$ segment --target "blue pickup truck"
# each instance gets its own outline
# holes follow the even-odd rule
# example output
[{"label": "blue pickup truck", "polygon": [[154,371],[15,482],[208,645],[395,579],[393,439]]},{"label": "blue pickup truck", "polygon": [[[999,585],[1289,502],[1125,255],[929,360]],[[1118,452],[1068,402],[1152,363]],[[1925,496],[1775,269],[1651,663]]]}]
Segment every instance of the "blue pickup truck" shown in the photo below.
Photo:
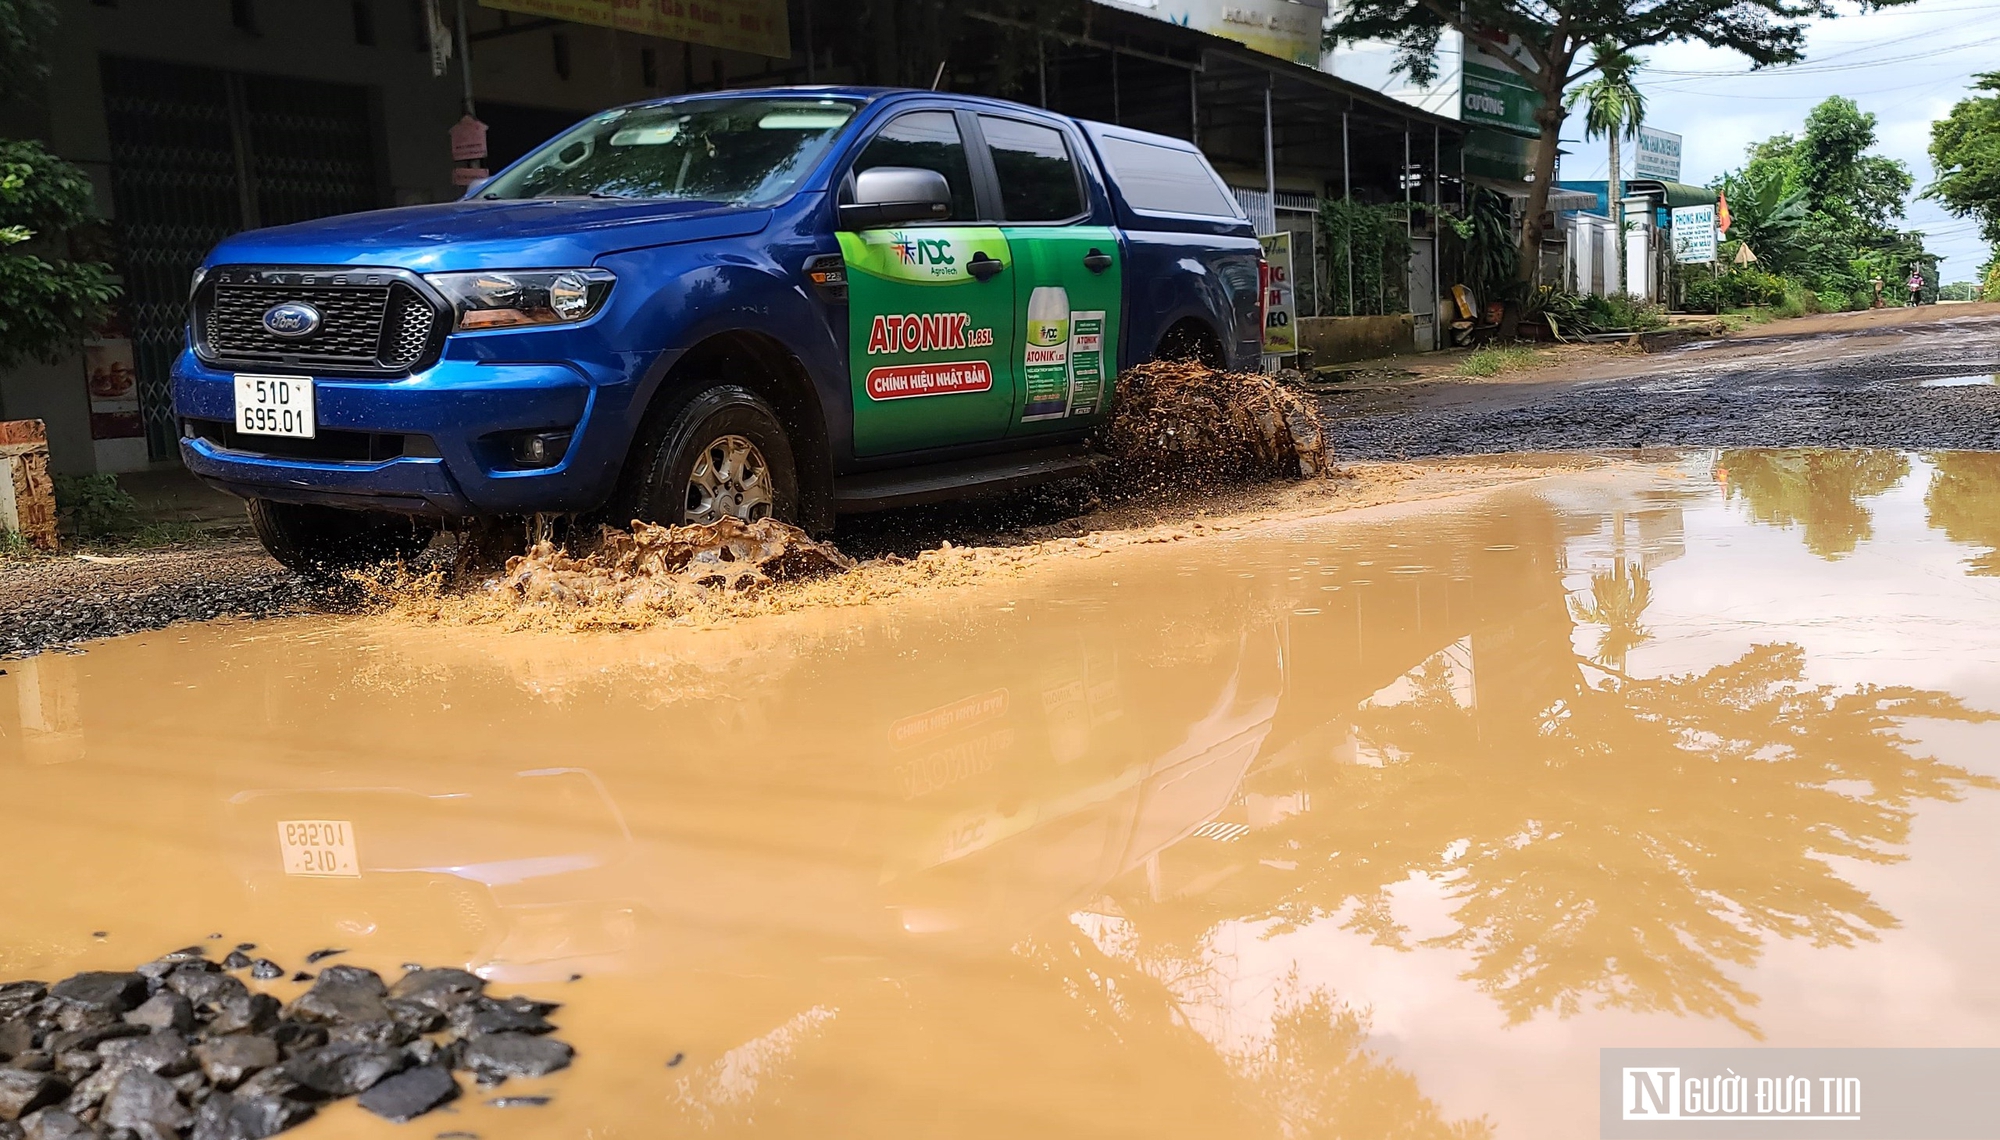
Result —
[{"label": "blue pickup truck", "polygon": [[993,100],[934,92],[820,87],[732,92],[640,103],[598,113],[449,203],[362,213],[233,235],[212,252],[193,280],[187,346],[172,369],[183,462],[208,483],[243,497],[265,547],[293,568],[324,569],[418,552],[443,520],[545,514],[683,523],[773,517],[824,533],[838,515],[1011,488],[1076,472],[1089,461],[1087,440],[1108,414],[1120,368],[1158,356],[1254,368],[1262,337],[1259,245],[1225,183],[1190,143]]}]

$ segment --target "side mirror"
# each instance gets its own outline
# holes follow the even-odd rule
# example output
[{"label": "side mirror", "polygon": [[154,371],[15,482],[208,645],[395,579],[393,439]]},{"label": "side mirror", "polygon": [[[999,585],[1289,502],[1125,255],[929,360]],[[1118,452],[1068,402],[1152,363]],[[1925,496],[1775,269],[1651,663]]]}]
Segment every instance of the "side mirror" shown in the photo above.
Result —
[{"label": "side mirror", "polygon": [[855,177],[854,201],[838,206],[841,228],[852,230],[917,221],[942,220],[949,217],[951,196],[949,184],[942,174],[928,169],[884,166],[863,171]]}]

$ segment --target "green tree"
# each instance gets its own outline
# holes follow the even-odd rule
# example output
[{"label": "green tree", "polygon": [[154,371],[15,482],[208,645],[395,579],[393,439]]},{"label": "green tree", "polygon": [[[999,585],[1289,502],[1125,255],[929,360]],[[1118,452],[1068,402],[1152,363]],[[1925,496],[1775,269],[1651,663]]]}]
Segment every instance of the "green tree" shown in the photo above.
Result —
[{"label": "green tree", "polygon": [[1808,115],[1795,157],[1811,210],[1850,227],[1882,231],[1904,216],[1904,203],[1914,184],[1906,163],[1867,153],[1877,142],[1877,116],[1863,111],[1849,98],[1833,95],[1816,106]]},{"label": "green tree", "polygon": [[[68,257],[66,247],[70,233],[94,221],[91,184],[83,173],[33,142],[0,140],[0,368],[31,357],[57,358],[102,317],[117,289],[107,265]],[[45,0],[0,0],[0,101],[31,96],[48,76],[44,41],[55,26],[54,7]]]},{"label": "green tree", "polygon": [[32,93],[47,77],[46,55],[41,46],[55,26],[55,8],[48,0],[0,0],[0,101]]},{"label": "green tree", "polygon": [[[1434,0],[1351,0],[1325,31],[1326,44],[1371,40],[1391,41],[1398,47],[1397,69],[1419,83],[1435,78],[1439,39],[1450,28],[1473,40],[1497,44],[1496,53],[1541,99],[1534,116],[1538,127],[1518,272],[1529,281],[1535,270],[1563,126],[1568,114],[1563,95],[1572,85],[1600,70],[1598,61],[1582,59],[1584,47],[1605,44],[1624,51],[1663,43],[1693,41],[1741,53],[1757,68],[1802,60],[1807,21],[1832,18],[1851,10],[1827,0],[1469,0],[1455,4]],[[1859,6],[1864,9],[1904,3],[1909,0],[1873,0]]]},{"label": "green tree", "polygon": [[1751,147],[1744,168],[1726,175],[1715,184],[1729,194],[1736,219],[1729,236],[1749,242],[1763,266],[1796,279],[1816,291],[1832,291],[1857,300],[1868,299],[1867,282],[1878,275],[1886,282],[1900,282],[1913,267],[1923,270],[1927,279],[1934,278],[1936,258],[1924,250],[1921,234],[1898,231],[1894,223],[1902,219],[1913,181],[1906,164],[1870,152],[1877,140],[1877,119],[1846,98],[1834,95],[1812,108],[1799,135],[1780,134]]},{"label": "green tree", "polygon": [[35,142],[0,141],[0,368],[34,357],[55,358],[74,346],[79,337],[102,318],[117,289],[108,267],[98,262],[68,259],[63,250],[65,235],[93,220],[91,186],[81,171],[50,154]]},{"label": "green tree", "polygon": [[1728,197],[1733,218],[1728,238],[1749,244],[1761,265],[1774,274],[1792,270],[1800,238],[1810,220],[1806,191],[1791,184],[1783,170],[1753,167],[1750,171],[1724,177],[1718,186]]},{"label": "green tree", "polygon": [[[1632,80],[1640,64],[1634,56],[1606,42],[1593,47],[1592,65],[1598,69],[1598,76],[1571,90],[1565,104],[1572,111],[1579,102],[1585,106],[1586,138],[1606,137],[1608,144],[1607,200],[1614,233],[1623,235],[1621,137],[1636,138],[1645,112],[1645,99]],[[1620,293],[1626,280],[1625,244],[1622,238],[1614,244]]]},{"label": "green tree", "polygon": [[[1946,117],[1933,122],[1929,151],[1937,177],[1923,192],[1956,216],[1978,220],[1985,241],[2000,246],[2000,71],[1976,75],[1973,90],[1995,93],[1961,100]],[[1994,263],[1993,271],[2000,274],[2000,262]]]}]

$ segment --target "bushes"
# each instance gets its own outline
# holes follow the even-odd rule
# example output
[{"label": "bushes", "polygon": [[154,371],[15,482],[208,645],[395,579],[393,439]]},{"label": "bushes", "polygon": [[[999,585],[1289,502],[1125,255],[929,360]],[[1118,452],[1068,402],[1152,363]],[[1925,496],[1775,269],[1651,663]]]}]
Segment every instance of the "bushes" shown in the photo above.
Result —
[{"label": "bushes", "polygon": [[1738,308],[1783,305],[1789,297],[1795,297],[1793,290],[1804,291],[1796,282],[1753,266],[1733,267],[1718,274],[1705,265],[1694,264],[1682,267],[1682,304],[1685,311],[1715,313]]},{"label": "bushes", "polygon": [[55,491],[59,520],[65,530],[81,539],[100,538],[133,530],[138,524],[138,504],[108,473],[82,476],[56,476]]},{"label": "bushes", "polygon": [[1567,337],[1626,330],[1641,331],[1661,327],[1667,323],[1663,308],[1659,304],[1634,299],[1622,294],[1608,297],[1544,290],[1539,297],[1539,310],[1559,336]]},{"label": "bushes", "polygon": [[[1401,202],[1377,205],[1338,198],[1322,199],[1318,219],[1323,265],[1319,311],[1326,314],[1376,314],[1408,312],[1408,270],[1411,246],[1408,230],[1408,205]],[[1304,251],[1294,250],[1296,264]],[[1347,293],[1351,277],[1353,296]]]}]

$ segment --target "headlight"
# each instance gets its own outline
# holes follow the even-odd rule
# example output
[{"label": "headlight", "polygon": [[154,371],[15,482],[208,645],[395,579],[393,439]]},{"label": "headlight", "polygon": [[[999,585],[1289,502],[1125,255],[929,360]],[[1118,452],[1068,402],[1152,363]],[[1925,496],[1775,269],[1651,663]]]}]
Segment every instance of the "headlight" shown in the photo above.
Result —
[{"label": "headlight", "polygon": [[612,273],[601,268],[561,270],[493,271],[426,275],[425,280],[438,289],[453,306],[457,331],[571,323],[585,320],[600,310],[616,279]]}]

